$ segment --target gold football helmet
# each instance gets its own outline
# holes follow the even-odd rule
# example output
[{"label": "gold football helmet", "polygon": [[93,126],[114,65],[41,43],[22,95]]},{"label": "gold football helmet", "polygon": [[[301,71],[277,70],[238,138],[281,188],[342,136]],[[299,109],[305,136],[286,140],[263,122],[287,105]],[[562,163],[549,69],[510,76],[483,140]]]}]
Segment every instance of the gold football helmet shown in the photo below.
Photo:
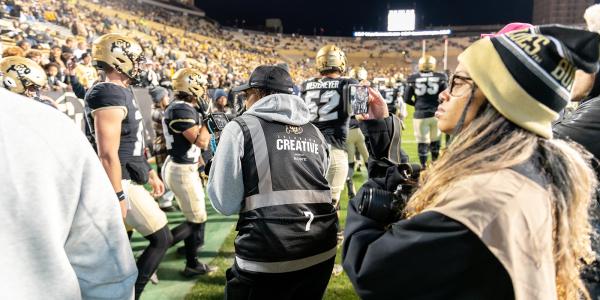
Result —
[{"label": "gold football helmet", "polygon": [[436,60],[433,56],[425,54],[424,56],[419,59],[418,64],[418,68],[420,72],[431,72],[435,70],[437,61]]},{"label": "gold football helmet", "polygon": [[396,83],[396,79],[394,77],[391,77],[387,78],[386,82],[386,86],[389,88],[391,88],[395,87]]},{"label": "gold football helmet", "polygon": [[332,71],[338,71],[343,74],[346,70],[346,66],[347,62],[346,57],[344,53],[341,49],[334,45],[328,45],[321,48],[318,52],[316,58],[316,63],[317,69],[320,73]]},{"label": "gold football helmet", "polygon": [[199,100],[203,100],[206,95],[206,91],[207,81],[201,73],[197,70],[190,68],[185,68],[180,70],[175,73],[172,79],[173,85],[173,91],[176,93],[181,92],[195,97]]},{"label": "gold football helmet", "polygon": [[27,91],[32,88],[38,90],[47,84],[47,77],[42,67],[40,66],[32,60],[22,57],[12,56],[4,58],[0,62],[0,72],[2,79],[2,86],[12,92],[20,94],[26,94]]},{"label": "gold football helmet", "polygon": [[403,73],[398,73],[394,75],[394,77],[397,83],[398,82],[402,82],[406,81],[405,77]]},{"label": "gold football helmet", "polygon": [[349,77],[356,79],[359,81],[366,80],[368,76],[368,74],[367,70],[363,67],[354,67],[354,68],[350,70]]},{"label": "gold football helmet", "polygon": [[107,66],[111,67],[135,80],[140,72],[140,67],[144,59],[143,55],[144,51],[139,43],[133,39],[123,35],[114,33],[110,33],[102,36],[94,41],[92,50],[93,64],[102,69]]}]

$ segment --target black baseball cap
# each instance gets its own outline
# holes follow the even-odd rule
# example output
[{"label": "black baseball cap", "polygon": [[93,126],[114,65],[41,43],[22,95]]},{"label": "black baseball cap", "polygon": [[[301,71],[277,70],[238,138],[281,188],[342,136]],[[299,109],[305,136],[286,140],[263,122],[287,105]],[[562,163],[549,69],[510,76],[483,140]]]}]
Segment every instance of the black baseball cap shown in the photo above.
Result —
[{"label": "black baseball cap", "polygon": [[282,93],[291,94],[293,93],[294,84],[288,71],[281,67],[277,66],[262,65],[257,67],[251,74],[248,82],[242,85],[233,88],[232,91],[237,92],[244,91],[248,89],[255,88],[267,89],[277,91]]}]

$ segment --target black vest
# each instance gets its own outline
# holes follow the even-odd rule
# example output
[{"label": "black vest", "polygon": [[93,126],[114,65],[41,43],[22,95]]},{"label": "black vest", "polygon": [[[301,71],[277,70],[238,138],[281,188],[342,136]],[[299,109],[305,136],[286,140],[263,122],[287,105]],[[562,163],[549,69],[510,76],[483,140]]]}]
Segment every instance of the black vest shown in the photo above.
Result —
[{"label": "black vest", "polygon": [[294,126],[275,122],[268,122],[250,115],[244,115],[233,120],[240,125],[244,138],[244,154],[242,160],[245,197],[236,229],[239,233],[235,240],[236,258],[236,265],[244,270],[265,273],[280,273],[301,270],[322,262],[336,255],[337,214],[332,204],[331,194],[325,177],[328,146],[319,130],[313,125]]}]

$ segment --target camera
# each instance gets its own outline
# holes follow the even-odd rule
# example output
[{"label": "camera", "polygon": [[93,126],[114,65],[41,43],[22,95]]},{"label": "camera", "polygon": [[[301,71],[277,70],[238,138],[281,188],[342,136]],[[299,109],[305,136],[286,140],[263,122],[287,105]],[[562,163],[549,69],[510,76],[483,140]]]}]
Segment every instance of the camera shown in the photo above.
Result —
[{"label": "camera", "polygon": [[408,200],[417,184],[421,168],[419,164],[400,164],[387,173],[386,181],[390,181],[386,188],[387,190],[371,187],[363,189],[362,194],[361,192],[357,210],[360,214],[378,222],[386,225],[400,219],[403,210]]}]

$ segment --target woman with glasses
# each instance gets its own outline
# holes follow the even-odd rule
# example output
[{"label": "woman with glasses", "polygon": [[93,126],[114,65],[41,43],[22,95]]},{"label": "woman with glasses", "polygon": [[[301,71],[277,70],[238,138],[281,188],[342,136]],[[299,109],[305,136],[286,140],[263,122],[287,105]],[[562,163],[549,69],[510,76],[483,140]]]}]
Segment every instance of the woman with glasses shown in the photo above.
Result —
[{"label": "woman with glasses", "polygon": [[[590,299],[579,276],[581,266],[590,262],[590,227],[587,213],[596,181],[589,163],[590,155],[581,148],[552,138],[551,123],[566,105],[576,68],[589,73],[598,70],[600,36],[595,33],[558,26],[518,30],[495,37],[487,37],[475,43],[459,56],[459,65],[451,78],[449,88],[442,92],[436,116],[440,130],[454,136],[454,140],[443,156],[421,175],[419,187],[404,206],[398,200],[392,207],[402,206],[401,220],[383,221],[370,211],[376,199],[373,195],[384,195],[379,189],[393,191],[402,181],[396,166],[389,168],[385,179],[371,179],[349,204],[343,265],[358,294],[364,299]],[[387,113],[381,99],[373,93],[369,118],[383,119]]]}]

